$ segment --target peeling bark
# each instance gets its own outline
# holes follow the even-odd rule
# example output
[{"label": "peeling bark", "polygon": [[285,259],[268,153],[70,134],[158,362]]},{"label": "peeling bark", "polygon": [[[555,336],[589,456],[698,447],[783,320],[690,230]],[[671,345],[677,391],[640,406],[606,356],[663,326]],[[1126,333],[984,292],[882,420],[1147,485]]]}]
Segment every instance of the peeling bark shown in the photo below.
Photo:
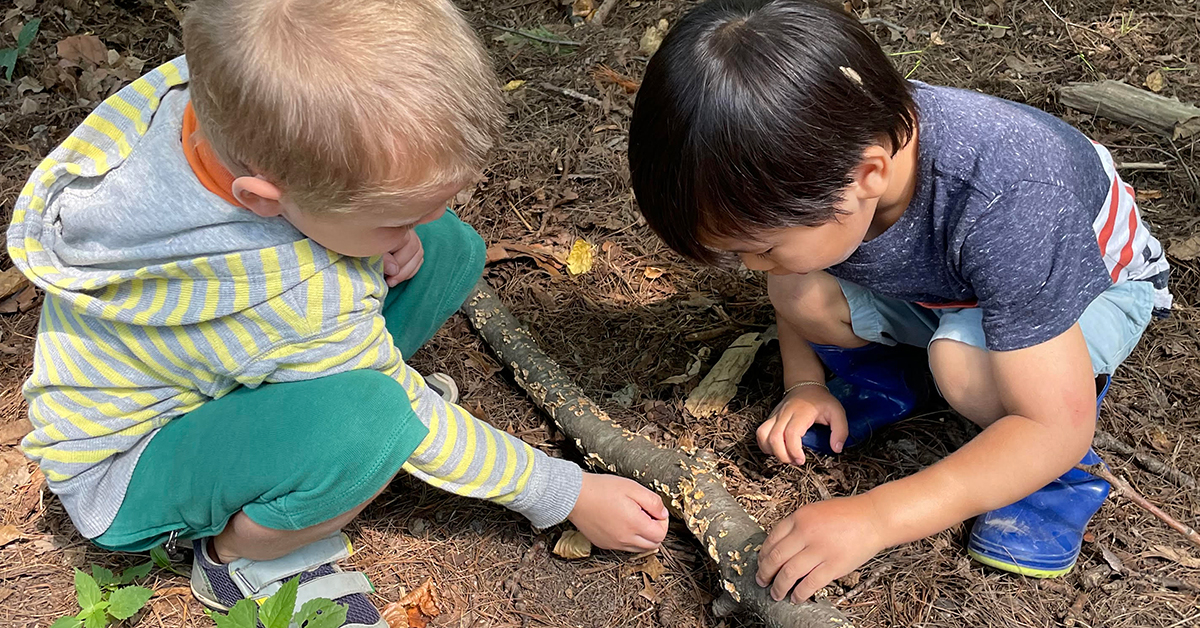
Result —
[{"label": "peeling bark", "polygon": [[662,495],[676,516],[681,518],[717,566],[725,589],[741,606],[772,628],[825,628],[852,625],[832,606],[825,602],[798,605],[773,601],[766,590],[753,581],[757,568],[757,553],[766,537],[764,530],[725,489],[712,458],[692,451],[660,447],[643,436],[622,428],[582,392],[540,348],[520,322],[510,313],[484,279],[460,309],[514,376],[517,382],[575,444],[592,467],[634,479]]}]

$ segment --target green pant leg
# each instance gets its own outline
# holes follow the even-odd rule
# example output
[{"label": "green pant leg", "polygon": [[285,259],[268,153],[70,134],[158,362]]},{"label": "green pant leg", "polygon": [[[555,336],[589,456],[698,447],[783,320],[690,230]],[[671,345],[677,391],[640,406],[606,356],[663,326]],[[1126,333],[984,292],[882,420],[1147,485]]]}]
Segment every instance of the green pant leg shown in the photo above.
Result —
[{"label": "green pant leg", "polygon": [[482,238],[468,225],[448,210],[440,219],[415,228],[424,248],[424,261],[418,273],[410,280],[390,289],[385,301],[384,314],[395,345],[406,359],[429,340],[445,322],[463,303],[482,274],[485,260],[485,248]]},{"label": "green pant leg", "polygon": [[232,516],[243,509],[254,522],[273,529],[299,529],[327,521],[370,499],[390,481],[428,432],[412,410],[403,387],[390,377],[376,371],[353,371],[302,382],[264,385],[256,389],[241,388],[167,424],[156,433],[139,458],[121,508],[110,528],[93,542],[102,547],[120,551],[144,551],[162,542],[170,532],[178,532],[183,539],[217,535]]}]

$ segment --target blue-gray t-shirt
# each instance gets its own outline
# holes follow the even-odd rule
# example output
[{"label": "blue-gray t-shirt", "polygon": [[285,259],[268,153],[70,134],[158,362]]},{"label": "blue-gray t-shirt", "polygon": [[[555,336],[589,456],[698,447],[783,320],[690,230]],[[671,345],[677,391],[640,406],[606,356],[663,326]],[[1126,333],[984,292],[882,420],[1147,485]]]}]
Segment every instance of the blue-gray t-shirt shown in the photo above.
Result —
[{"label": "blue-gray t-shirt", "polygon": [[828,269],[829,273],[891,298],[931,305],[967,304],[981,308],[988,349],[1000,351],[1020,349],[1045,342],[1070,329],[1093,299],[1118,281],[1145,280],[1156,284],[1156,307],[1169,307],[1170,297],[1166,290],[1168,267],[1162,248],[1138,217],[1131,188],[1120,181],[1108,153],[1065,122],[1040,110],[979,93],[913,82],[919,125],[917,189],[902,217],[880,236],[864,243],[845,261]]}]

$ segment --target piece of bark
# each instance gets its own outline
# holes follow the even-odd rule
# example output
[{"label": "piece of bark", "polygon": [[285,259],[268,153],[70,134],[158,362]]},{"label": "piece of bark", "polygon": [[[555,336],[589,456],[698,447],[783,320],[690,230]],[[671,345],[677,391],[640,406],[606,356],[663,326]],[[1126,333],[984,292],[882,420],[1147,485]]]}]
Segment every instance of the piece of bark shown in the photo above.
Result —
[{"label": "piece of bark", "polygon": [[1081,111],[1145,129],[1175,140],[1190,138],[1200,132],[1200,108],[1117,81],[1108,80],[1094,83],[1073,83],[1059,89],[1059,100],[1064,105]]},{"label": "piece of bark", "polygon": [[1140,466],[1146,470],[1161,476],[1182,487],[1194,490],[1197,486],[1196,480],[1188,474],[1162,461],[1146,452],[1137,449],[1103,430],[1097,429],[1094,438],[1094,445],[1102,449],[1107,449],[1120,455],[1130,457]]},{"label": "piece of bark", "polygon": [[483,279],[460,309],[513,374],[516,381],[542,410],[551,416],[559,430],[571,438],[591,466],[637,480],[663,496],[673,511],[677,512],[717,566],[726,591],[744,608],[772,628],[834,628],[851,624],[827,602],[799,604],[772,601],[768,590],[755,584],[758,552],[767,534],[725,489],[711,457],[702,458],[677,449],[661,447],[615,423],[541,350],[528,331],[511,314]]},{"label": "piece of bark", "polygon": [[769,330],[761,334],[755,332],[744,334],[734,341],[700,383],[688,396],[685,402],[685,409],[695,418],[707,418],[720,413],[736,394],[738,385],[745,373],[753,362],[759,349],[773,333]]}]

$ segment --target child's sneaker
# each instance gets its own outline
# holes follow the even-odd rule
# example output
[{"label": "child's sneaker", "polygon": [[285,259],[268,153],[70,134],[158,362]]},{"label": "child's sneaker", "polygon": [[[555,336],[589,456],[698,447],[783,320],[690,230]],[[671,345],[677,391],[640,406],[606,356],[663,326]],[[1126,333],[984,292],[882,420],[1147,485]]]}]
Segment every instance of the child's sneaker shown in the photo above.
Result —
[{"label": "child's sneaker", "polygon": [[[1086,525],[1102,505],[1111,488],[1107,482],[1079,469],[1072,469],[1037,492],[1011,505],[984,514],[977,518],[968,540],[968,553],[976,561],[1001,570],[1037,578],[1049,578],[1065,575],[1072,570],[1079,554]],[[1081,462],[1084,466],[1103,462],[1090,448]],[[1106,375],[1101,382],[1097,403],[1097,411],[1111,380]]]},{"label": "child's sneaker", "polygon": [[[828,390],[842,405],[845,410],[849,433],[842,450],[864,443],[876,430],[908,417],[915,407],[924,401],[927,391],[927,365],[918,352],[904,347],[893,347],[872,343],[863,347],[850,349],[829,345],[811,345],[821,361],[835,376],[827,382]],[[818,424],[810,427],[802,439],[803,445],[809,449],[827,455],[835,454],[829,443],[829,427]]]},{"label": "child's sneaker", "polygon": [[342,532],[334,536],[315,542],[281,558],[269,561],[236,560],[228,564],[219,564],[208,555],[208,538],[193,541],[195,555],[191,577],[191,588],[196,598],[209,609],[226,612],[242,599],[251,599],[259,603],[277,591],[284,582],[299,575],[300,580],[295,607],[298,611],[307,601],[317,598],[327,598],[348,608],[344,627],[361,628],[387,628],[387,624],[367,597],[375,589],[362,573],[342,571],[334,562],[351,556],[352,548],[349,540]]},{"label": "child's sneaker", "polygon": [[459,390],[455,381],[451,376],[445,373],[437,372],[424,377],[427,386],[432,389],[448,403],[457,403],[459,396]]}]

